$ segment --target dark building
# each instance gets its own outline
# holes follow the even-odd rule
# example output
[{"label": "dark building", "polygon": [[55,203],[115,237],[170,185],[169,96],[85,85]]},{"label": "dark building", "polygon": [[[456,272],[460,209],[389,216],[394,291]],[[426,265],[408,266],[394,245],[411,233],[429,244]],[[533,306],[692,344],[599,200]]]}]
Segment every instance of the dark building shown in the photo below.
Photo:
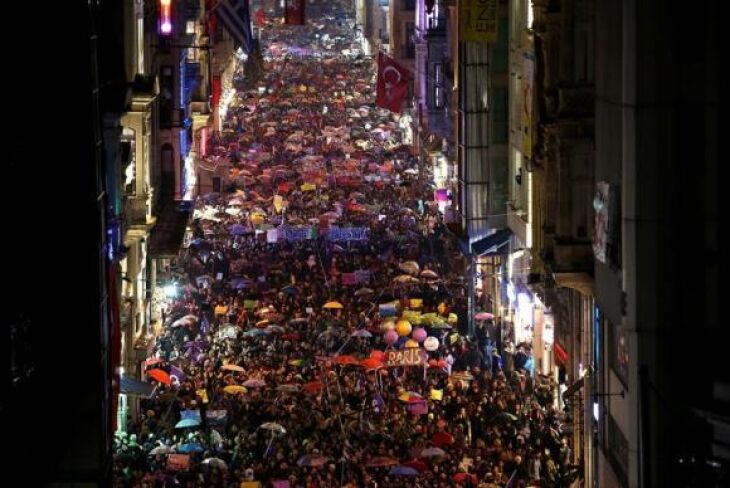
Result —
[{"label": "dark building", "polygon": [[43,4],[20,2],[8,6],[7,18],[19,22],[18,27],[24,29],[22,50],[19,44],[9,47],[3,108],[13,121],[5,126],[5,188],[1,198],[7,211],[4,250],[6,263],[0,350],[0,429],[7,444],[0,465],[21,486],[111,486],[112,427],[110,321],[106,224],[105,168],[101,126],[104,114],[125,97],[114,82],[115,72],[123,73],[121,62],[106,43],[104,22],[115,15],[101,8],[117,8],[116,3],[91,0]]}]

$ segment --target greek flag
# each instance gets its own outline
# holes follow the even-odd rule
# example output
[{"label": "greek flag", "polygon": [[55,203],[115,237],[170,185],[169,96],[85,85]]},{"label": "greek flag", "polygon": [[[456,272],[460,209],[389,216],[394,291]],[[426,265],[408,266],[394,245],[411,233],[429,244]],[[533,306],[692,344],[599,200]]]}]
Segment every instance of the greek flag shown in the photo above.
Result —
[{"label": "greek flag", "polygon": [[215,10],[218,17],[234,40],[234,43],[242,49],[246,54],[250,54],[253,50],[253,40],[249,4],[249,0],[220,0]]}]

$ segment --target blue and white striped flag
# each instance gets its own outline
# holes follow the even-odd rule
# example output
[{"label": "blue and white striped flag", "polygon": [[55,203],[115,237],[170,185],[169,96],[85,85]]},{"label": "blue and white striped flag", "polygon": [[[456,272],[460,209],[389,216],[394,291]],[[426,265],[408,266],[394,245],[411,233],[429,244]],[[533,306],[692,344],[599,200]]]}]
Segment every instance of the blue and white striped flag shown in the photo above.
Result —
[{"label": "blue and white striped flag", "polygon": [[253,50],[254,45],[253,38],[249,5],[249,0],[220,0],[215,10],[216,14],[236,43],[246,54],[250,54]]}]

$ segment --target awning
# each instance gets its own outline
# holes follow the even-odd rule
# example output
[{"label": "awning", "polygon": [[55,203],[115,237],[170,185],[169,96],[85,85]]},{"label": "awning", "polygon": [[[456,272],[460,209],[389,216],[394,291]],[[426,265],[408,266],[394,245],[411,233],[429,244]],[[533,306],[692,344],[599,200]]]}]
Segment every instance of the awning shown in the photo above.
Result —
[{"label": "awning", "polygon": [[509,243],[512,232],[509,228],[504,228],[486,237],[471,244],[471,249],[473,254],[479,256],[490,254],[496,254],[505,253],[509,250],[504,247]]},{"label": "awning", "polygon": [[588,296],[594,296],[594,280],[590,275],[584,272],[570,273],[558,273],[553,273],[553,277],[558,287],[575,289],[582,294]]},{"label": "awning", "polygon": [[183,242],[185,232],[192,210],[189,206],[182,206],[173,202],[165,205],[158,216],[156,224],[151,233],[149,241],[149,251],[151,256],[155,258],[170,258],[178,255]]},{"label": "awning", "polygon": [[120,393],[136,395],[146,397],[150,397],[155,388],[152,384],[148,383],[130,377],[122,376],[120,384]]},{"label": "awning", "polygon": [[579,391],[584,385],[584,378],[580,378],[582,379],[577,380],[568,387],[563,393],[563,399],[566,400],[573,395]]},{"label": "awning", "polygon": [[233,39],[235,44],[243,50],[246,54],[250,54],[253,50],[254,42],[252,33],[251,20],[248,0],[221,0],[218,4],[215,10],[217,16]]}]

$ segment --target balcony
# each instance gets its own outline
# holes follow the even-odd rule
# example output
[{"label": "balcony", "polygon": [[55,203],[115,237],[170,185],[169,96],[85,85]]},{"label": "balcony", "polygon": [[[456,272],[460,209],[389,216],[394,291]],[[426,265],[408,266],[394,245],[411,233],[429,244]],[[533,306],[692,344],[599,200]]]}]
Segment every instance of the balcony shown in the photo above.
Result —
[{"label": "balcony", "polygon": [[594,256],[592,246],[590,242],[580,241],[562,238],[552,237],[552,247],[551,266],[555,273],[576,272],[580,272],[592,270]]},{"label": "balcony", "polygon": [[128,229],[134,226],[147,226],[147,199],[146,195],[141,197],[131,197],[127,198],[125,208],[125,224]]},{"label": "balcony", "polygon": [[595,90],[591,84],[590,86],[572,86],[558,87],[558,102],[557,112],[559,116],[588,116],[594,114]]}]

